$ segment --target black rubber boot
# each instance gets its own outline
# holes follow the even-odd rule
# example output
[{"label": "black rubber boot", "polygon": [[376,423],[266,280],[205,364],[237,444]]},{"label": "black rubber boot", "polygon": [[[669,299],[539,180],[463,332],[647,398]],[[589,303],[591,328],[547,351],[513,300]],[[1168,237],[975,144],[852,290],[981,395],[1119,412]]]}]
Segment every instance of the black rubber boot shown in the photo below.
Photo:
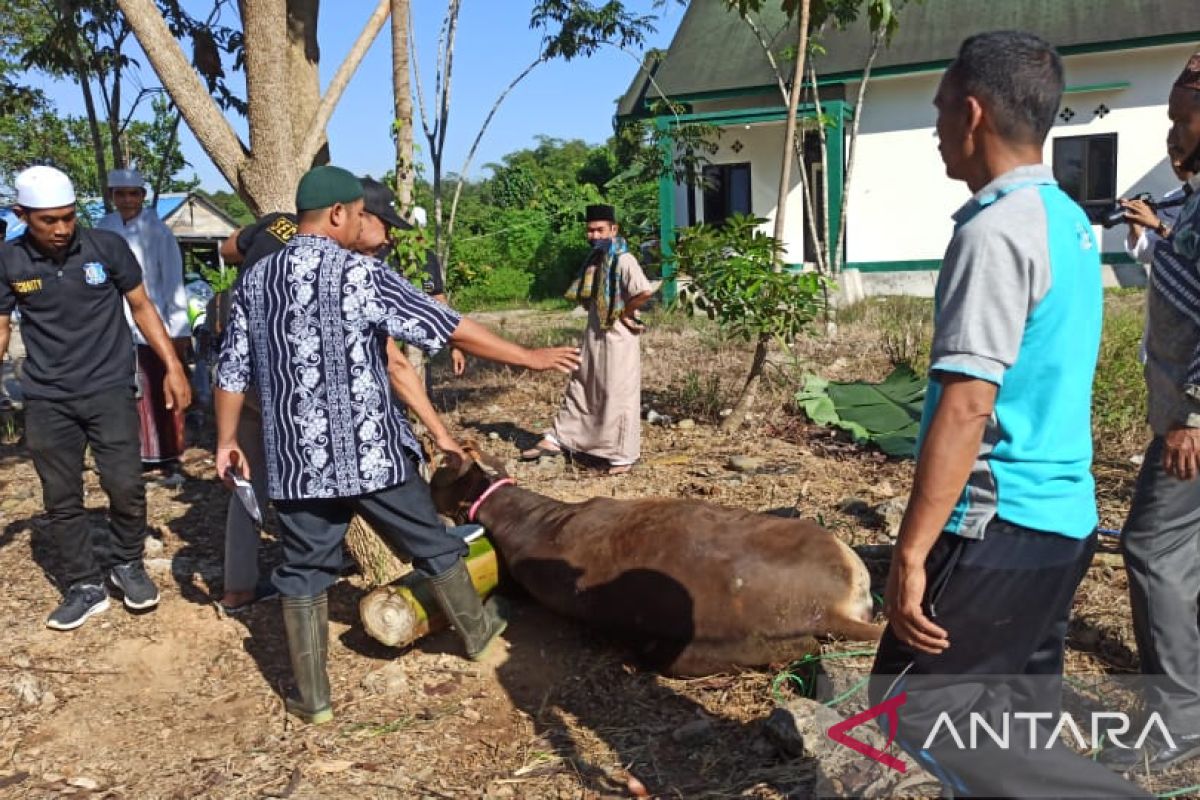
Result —
[{"label": "black rubber boot", "polygon": [[288,712],[310,724],[319,724],[331,721],[333,716],[330,700],[330,688],[326,666],[328,642],[328,611],[327,594],[305,597],[282,597],[281,603],[296,691],[285,700]]},{"label": "black rubber boot", "polygon": [[496,611],[495,604],[491,602],[485,605],[477,595],[464,560],[460,559],[454,567],[429,579],[434,594],[440,606],[463,641],[468,656],[472,661],[481,659],[491,643],[501,635],[508,624]]}]

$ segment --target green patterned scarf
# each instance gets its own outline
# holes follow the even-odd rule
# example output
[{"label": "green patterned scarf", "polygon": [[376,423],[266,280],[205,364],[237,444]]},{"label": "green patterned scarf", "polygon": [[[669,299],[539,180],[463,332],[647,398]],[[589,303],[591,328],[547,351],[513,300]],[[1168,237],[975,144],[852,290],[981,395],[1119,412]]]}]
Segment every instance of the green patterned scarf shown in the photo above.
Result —
[{"label": "green patterned scarf", "polygon": [[619,257],[629,251],[624,238],[615,237],[606,251],[598,248],[591,251],[585,261],[578,276],[574,279],[564,295],[569,301],[585,305],[594,301],[602,329],[611,329],[623,312],[624,306],[618,270]]}]

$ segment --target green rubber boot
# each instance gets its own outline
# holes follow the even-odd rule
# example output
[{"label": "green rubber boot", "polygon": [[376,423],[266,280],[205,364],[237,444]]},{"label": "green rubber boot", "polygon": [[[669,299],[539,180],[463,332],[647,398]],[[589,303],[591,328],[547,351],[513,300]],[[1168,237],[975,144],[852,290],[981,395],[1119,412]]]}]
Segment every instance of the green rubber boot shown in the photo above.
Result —
[{"label": "green rubber boot", "polygon": [[490,645],[506,630],[507,621],[499,615],[493,602],[483,604],[474,587],[465,563],[461,558],[454,567],[428,580],[439,605],[463,641],[468,657],[472,660],[481,660]]},{"label": "green rubber boot", "polygon": [[323,724],[333,719],[330,697],[330,688],[326,667],[328,643],[328,611],[327,594],[305,597],[282,597],[281,603],[296,691],[285,699],[288,712],[310,724]]}]

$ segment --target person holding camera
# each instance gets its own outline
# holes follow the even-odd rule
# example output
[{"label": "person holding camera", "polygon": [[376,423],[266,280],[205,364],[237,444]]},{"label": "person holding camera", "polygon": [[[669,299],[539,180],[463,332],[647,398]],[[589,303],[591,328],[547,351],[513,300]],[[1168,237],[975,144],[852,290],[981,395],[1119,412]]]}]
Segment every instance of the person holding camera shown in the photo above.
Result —
[{"label": "person holding camera", "polygon": [[1183,185],[1168,192],[1156,203],[1141,197],[1119,200],[1119,205],[1125,209],[1124,220],[1129,228],[1126,244],[1126,252],[1137,262],[1149,266],[1152,260],[1154,248],[1160,240],[1169,237],[1182,205],[1191,191],[1188,182],[1195,173],[1194,165],[1185,162],[1186,155],[1179,144],[1178,137],[1172,129],[1167,138],[1167,152],[1173,172]]}]

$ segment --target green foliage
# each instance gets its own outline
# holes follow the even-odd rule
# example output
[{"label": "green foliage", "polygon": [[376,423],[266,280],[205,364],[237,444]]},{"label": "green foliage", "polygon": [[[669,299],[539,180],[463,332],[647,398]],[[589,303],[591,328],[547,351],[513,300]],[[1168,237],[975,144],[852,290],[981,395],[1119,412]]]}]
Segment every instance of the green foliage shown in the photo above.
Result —
[{"label": "green foliage", "polygon": [[240,226],[249,225],[255,221],[255,216],[238,194],[228,191],[207,192],[200,191],[206,198],[230,217]]},{"label": "green foliage", "polygon": [[527,299],[534,278],[531,274],[523,270],[511,267],[502,266],[484,271],[474,282],[454,292],[453,301],[455,307],[464,311],[469,311],[484,307],[509,304]]},{"label": "green foliage", "polygon": [[1093,429],[1099,450],[1107,446],[1123,450],[1124,455],[1145,444],[1145,427],[1146,389],[1142,366],[1138,359],[1144,327],[1144,290],[1115,290],[1107,293],[1103,333],[1093,391]]},{"label": "green foliage", "polygon": [[404,230],[397,229],[392,231],[392,241],[393,245],[389,263],[414,286],[421,287],[430,277],[426,269],[427,255],[433,246],[432,238],[425,228],[416,227]]},{"label": "green foliage", "polygon": [[654,17],[627,12],[621,3],[611,0],[597,4],[581,0],[541,0],[534,4],[530,26],[546,31],[542,44],[542,57],[547,60],[557,58],[568,61],[580,56],[591,57],[601,46],[609,45],[624,49],[639,46],[653,30]]},{"label": "green foliage", "polygon": [[880,384],[862,382],[832,383],[813,375],[807,376],[804,386],[795,396],[795,402],[815,424],[842,428],[850,432],[858,442],[872,442],[890,456],[914,457],[927,382],[907,366],[899,366]]},{"label": "green foliage", "polygon": [[[885,34],[885,40],[890,41],[899,25],[897,13],[904,0],[810,0],[810,31],[818,31],[831,23],[840,28],[844,28],[858,19],[863,9],[866,9],[870,30],[874,32],[882,30]],[[760,12],[771,0],[727,0],[730,6],[743,15]],[[789,20],[798,18],[801,10],[801,0],[775,0]]]},{"label": "green foliage", "polygon": [[804,332],[823,309],[823,295],[827,280],[814,272],[797,273],[772,271],[780,256],[781,243],[758,229],[764,220],[737,214],[718,226],[699,225],[682,231],[673,256],[680,272],[692,280],[681,291],[681,299],[688,309],[699,309],[717,322],[725,335],[753,341],[771,337],[787,343]]},{"label": "green foliage", "polygon": [[[588,250],[582,222],[586,205],[604,201],[617,207],[623,233],[636,253],[640,241],[657,237],[657,176],[630,169],[638,148],[619,145],[617,137],[600,146],[590,146],[582,141],[539,137],[534,147],[507,154],[499,164],[492,164],[493,177],[464,185],[454,237],[451,243],[447,283],[456,306],[467,291],[468,302],[493,302],[492,297],[509,295],[519,287],[539,298],[560,296],[579,268]],[[418,198],[427,188],[420,180],[414,186]],[[516,280],[516,272],[526,273],[527,279]]]}]

